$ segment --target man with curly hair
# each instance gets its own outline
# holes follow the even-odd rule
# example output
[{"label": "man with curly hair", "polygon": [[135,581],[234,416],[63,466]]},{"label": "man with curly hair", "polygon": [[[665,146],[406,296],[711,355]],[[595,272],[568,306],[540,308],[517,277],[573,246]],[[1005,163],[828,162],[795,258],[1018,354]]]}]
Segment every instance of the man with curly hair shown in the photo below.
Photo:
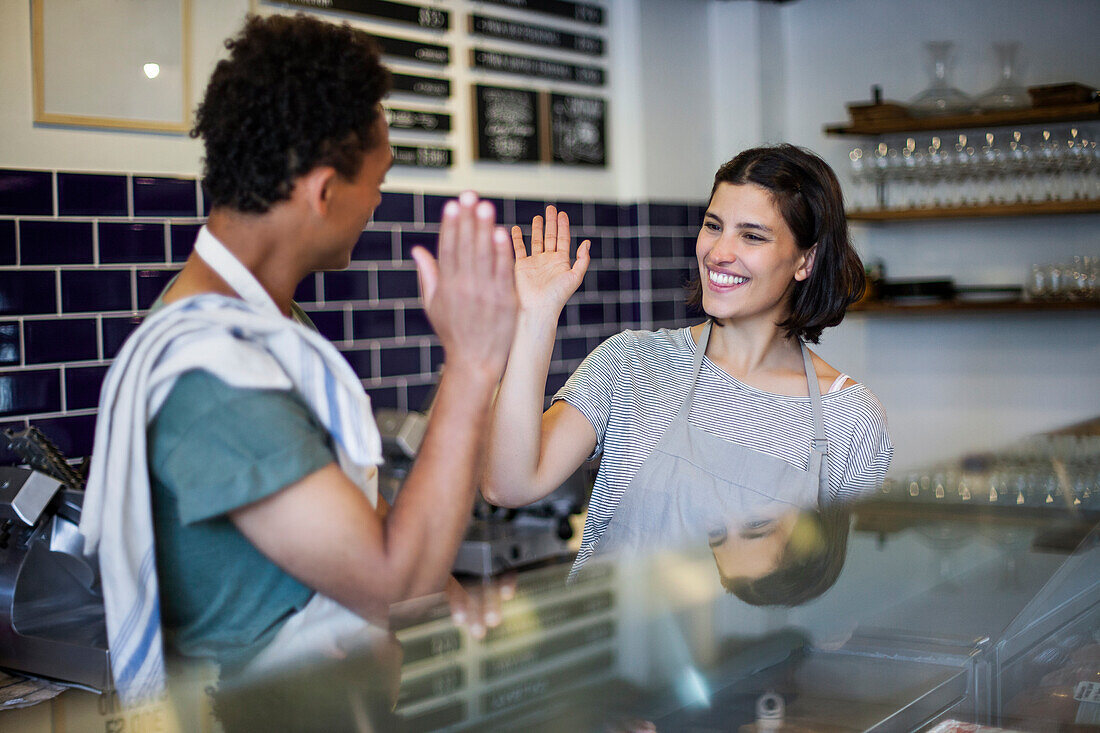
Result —
[{"label": "man with curly hair", "polygon": [[192,134],[205,140],[205,182],[213,207],[188,261],[111,368],[102,393],[93,468],[82,525],[89,549],[98,551],[103,578],[113,673],[124,702],[137,702],[163,691],[165,655],[214,659],[225,674],[260,672],[343,644],[368,626],[385,627],[390,603],[443,589],[470,513],[493,393],[507,359],[516,313],[511,242],[496,224],[492,205],[467,192],[444,208],[436,260],[424,247],[414,250],[425,310],[444,348],[445,367],[420,453],[392,509],[376,497],[376,466],[381,462],[380,441],[362,385],[337,350],[319,335],[291,299],[300,282],[316,271],[343,268],[380,199],[380,187],[393,159],[381,101],[391,82],[373,41],[360,31],[301,16],[250,17],[212,74]]}]

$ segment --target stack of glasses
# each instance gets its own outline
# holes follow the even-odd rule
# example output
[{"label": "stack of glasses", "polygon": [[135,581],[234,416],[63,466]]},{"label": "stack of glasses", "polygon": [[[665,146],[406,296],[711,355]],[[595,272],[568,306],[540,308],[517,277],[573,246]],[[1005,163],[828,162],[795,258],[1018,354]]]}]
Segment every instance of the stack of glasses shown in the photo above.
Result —
[{"label": "stack of glasses", "polygon": [[882,140],[874,144],[855,147],[849,153],[852,186],[848,193],[848,206],[851,211],[894,209],[949,208],[1081,200],[1100,200],[1100,154],[1095,127],[1076,126],[1009,129],[945,137],[937,134]]}]

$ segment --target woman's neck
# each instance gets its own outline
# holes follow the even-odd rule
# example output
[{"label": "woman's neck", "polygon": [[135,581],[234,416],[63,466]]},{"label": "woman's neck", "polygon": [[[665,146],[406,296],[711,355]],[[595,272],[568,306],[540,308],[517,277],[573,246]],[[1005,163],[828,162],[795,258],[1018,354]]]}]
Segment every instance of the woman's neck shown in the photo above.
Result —
[{"label": "woman's neck", "polygon": [[[796,339],[790,338],[772,319],[757,319],[748,320],[726,319],[714,320],[706,353],[708,358],[733,376],[743,381],[752,382],[760,380],[767,381],[769,377],[804,371],[800,345]],[[692,330],[697,340],[703,326],[698,326]]]}]

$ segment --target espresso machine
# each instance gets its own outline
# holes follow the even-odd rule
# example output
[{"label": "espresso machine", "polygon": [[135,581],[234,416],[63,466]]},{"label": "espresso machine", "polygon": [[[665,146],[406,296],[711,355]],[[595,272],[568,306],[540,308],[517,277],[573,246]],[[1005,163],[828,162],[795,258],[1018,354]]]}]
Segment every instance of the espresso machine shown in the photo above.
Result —
[{"label": "espresso machine", "polygon": [[18,433],[6,432],[10,447],[22,456],[29,467],[0,466],[0,667],[19,673],[103,692],[112,686],[104,610],[97,564],[84,556],[84,539],[78,530],[83,498],[83,479],[33,426]]},{"label": "espresso machine", "polygon": [[[570,556],[569,541],[573,535],[570,517],[583,511],[587,501],[589,483],[583,466],[556,490],[535,504],[515,509],[506,509],[490,505],[479,495],[475,503],[471,523],[459,549],[453,569],[456,574],[488,577],[509,570]],[[374,416],[381,434],[385,463],[379,472],[379,491],[391,504],[410,469],[425,433],[428,419],[424,412],[377,409]]]}]

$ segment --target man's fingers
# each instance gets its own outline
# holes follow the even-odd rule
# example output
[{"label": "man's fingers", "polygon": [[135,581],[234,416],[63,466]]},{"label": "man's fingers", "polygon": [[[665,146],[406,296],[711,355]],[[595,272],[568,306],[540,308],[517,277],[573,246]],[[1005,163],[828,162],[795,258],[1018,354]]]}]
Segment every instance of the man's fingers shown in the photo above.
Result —
[{"label": "man's fingers", "polygon": [[485,201],[480,201],[475,208],[474,261],[475,269],[486,276],[490,276],[494,270],[496,261],[495,250],[495,208],[491,202]]},{"label": "man's fingers", "polygon": [[440,267],[447,271],[452,271],[456,264],[456,242],[458,234],[458,217],[460,209],[459,202],[451,200],[444,205],[438,240],[438,254]]},{"label": "man's fingers", "polygon": [[558,251],[570,252],[570,226],[568,214],[562,210],[557,216],[558,224],[558,233],[557,237],[558,241]]},{"label": "man's fingers", "polygon": [[459,198],[459,209],[456,249],[456,266],[458,270],[468,271],[473,269],[473,264],[477,256],[476,247],[476,215],[475,211],[478,205],[478,197],[471,191],[464,191]]},{"label": "man's fingers", "polygon": [[439,268],[435,259],[427,249],[419,245],[412,248],[411,255],[417,267],[418,279],[424,310],[428,311],[438,284]]},{"label": "man's fingers", "polygon": [[516,255],[513,248],[509,248],[509,235],[503,227],[494,227],[493,234],[493,247],[494,253],[493,272],[494,276],[505,280],[514,279],[514,271]]},{"label": "man's fingers", "polygon": [[553,205],[546,206],[545,233],[545,237],[544,247],[545,251],[550,252],[557,251],[558,247],[557,235],[558,229],[558,213],[556,209]]},{"label": "man's fingers", "polygon": [[523,241],[522,231],[519,226],[513,226],[510,231],[514,252],[514,256],[516,260],[522,259],[527,256],[525,245]]}]

